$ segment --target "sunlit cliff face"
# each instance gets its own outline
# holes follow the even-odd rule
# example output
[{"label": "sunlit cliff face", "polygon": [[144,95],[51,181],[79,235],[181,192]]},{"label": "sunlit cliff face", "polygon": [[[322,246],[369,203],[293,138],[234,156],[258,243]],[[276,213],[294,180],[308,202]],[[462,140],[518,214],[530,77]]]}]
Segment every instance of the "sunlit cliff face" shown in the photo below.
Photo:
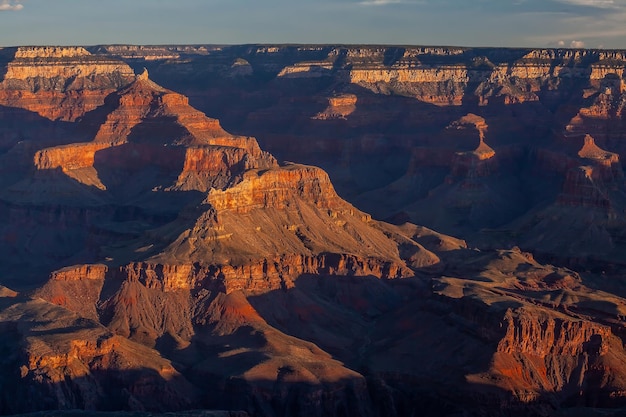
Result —
[{"label": "sunlit cliff face", "polygon": [[[135,47],[117,46],[88,48],[19,48],[6,51],[0,91],[0,312],[1,343],[0,413],[11,414],[50,409],[114,410],[144,412],[224,409],[233,415],[290,416],[387,416],[459,414],[498,415],[567,413],[572,405],[618,408],[626,402],[626,354],[622,341],[626,303],[620,290],[624,201],[622,157],[623,54],[597,51],[338,46]],[[393,222],[383,222],[362,209],[368,206]],[[432,229],[438,225],[468,241]]]}]

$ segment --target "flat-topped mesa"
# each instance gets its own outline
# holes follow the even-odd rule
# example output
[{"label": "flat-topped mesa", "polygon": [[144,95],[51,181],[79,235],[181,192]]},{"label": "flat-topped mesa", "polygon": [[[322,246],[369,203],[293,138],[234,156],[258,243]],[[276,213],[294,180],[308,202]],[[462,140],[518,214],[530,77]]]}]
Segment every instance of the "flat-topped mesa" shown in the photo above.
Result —
[{"label": "flat-topped mesa", "polygon": [[504,97],[504,104],[513,104],[530,101],[541,101],[538,92],[548,90],[558,91],[559,79],[564,82],[575,79],[588,80],[594,85],[595,81],[604,79],[607,74],[622,78],[624,71],[624,63],[617,59],[601,59],[600,51],[555,49],[537,50],[514,50],[496,49],[488,51],[469,48],[441,48],[437,51],[427,52],[418,48],[396,48],[365,47],[343,52],[346,62],[343,73],[348,81],[378,93],[403,95],[440,106],[461,105],[469,99],[478,100],[479,105],[487,105],[493,97]]},{"label": "flat-topped mesa", "polygon": [[64,91],[88,89],[116,89],[133,80],[134,74],[132,68],[123,62],[106,57],[92,55],[83,48],[69,47],[18,48],[12,61],[8,63],[6,75],[2,84],[3,89],[35,91],[46,90]]},{"label": "flat-topped mesa", "polygon": [[334,96],[328,97],[327,100],[328,105],[326,109],[313,117],[313,119],[325,120],[336,119],[345,119],[356,110],[357,96],[353,94],[340,94]]},{"label": "flat-topped mesa", "polygon": [[602,180],[601,175],[597,167],[585,165],[573,168],[567,171],[563,189],[557,200],[558,205],[578,207],[588,207],[597,208],[608,211],[611,207],[611,203],[606,193],[605,186]]},{"label": "flat-topped mesa", "polygon": [[498,164],[495,151],[481,139],[478,146],[474,151],[458,152],[453,157],[451,173],[452,177],[472,179],[473,178],[486,177],[491,175],[497,170]]},{"label": "flat-topped mesa", "polygon": [[475,156],[481,161],[487,160],[495,157],[496,155],[495,151],[488,145],[482,140],[481,141],[479,145],[475,150],[470,153]]},{"label": "flat-topped mesa", "polygon": [[594,138],[589,135],[585,135],[583,147],[579,150],[578,155],[579,157],[596,161],[601,164],[609,166],[614,163],[619,163],[619,155],[602,149],[596,144]]},{"label": "flat-topped mesa", "polygon": [[578,154],[579,157],[585,159],[587,164],[588,163],[592,164],[596,169],[597,173],[604,182],[614,182],[612,181],[623,179],[624,176],[618,154],[604,150],[597,145],[593,137],[587,134],[584,139],[584,143]]},{"label": "flat-topped mesa", "polygon": [[336,194],[327,174],[319,168],[293,164],[264,170],[247,170],[241,181],[222,190],[210,189],[204,202],[209,208],[196,219],[194,226],[171,238],[173,242],[159,254],[150,258],[150,262],[161,264],[184,264],[200,261],[204,264],[218,266],[223,276],[234,279],[240,283],[227,285],[243,286],[251,290],[250,285],[266,286],[269,278],[275,279],[279,286],[283,277],[294,277],[302,273],[345,274],[363,274],[389,278],[408,276],[411,272],[400,258],[397,245],[375,226],[370,216],[356,209]]},{"label": "flat-topped mesa", "polygon": [[332,209],[349,205],[338,197],[326,172],[316,167],[292,164],[283,167],[261,171],[257,170],[252,170],[245,173],[242,181],[235,186],[222,191],[212,189],[207,198],[207,202],[217,210],[230,210],[239,213],[246,213],[255,208],[271,208],[284,209],[290,205],[294,197],[301,198],[319,208]]},{"label": "flat-topped mesa", "polygon": [[334,275],[371,275],[387,278],[405,277],[412,274],[400,257],[397,243],[388,238],[372,221],[370,216],[358,210],[337,196],[326,173],[319,168],[292,164],[280,168],[247,171],[240,182],[223,190],[210,190],[205,201],[209,208],[197,218],[193,227],[174,237],[173,242],[159,254],[150,258],[150,262],[160,264],[185,264],[200,261],[204,265],[213,265],[219,268],[219,274],[228,280],[223,283],[229,288],[266,291],[270,283],[274,289],[289,284],[283,280],[288,277],[293,278],[304,273]]},{"label": "flat-topped mesa", "polygon": [[485,140],[485,134],[488,128],[488,126],[484,118],[472,113],[468,113],[468,114],[453,122],[446,129],[463,129],[467,127],[474,127],[478,131],[481,142]]},{"label": "flat-topped mesa", "polygon": [[14,56],[7,64],[7,70],[0,85],[0,105],[21,108],[35,112],[44,117],[53,120],[74,121],[103,104],[104,98],[112,92],[129,83],[134,79],[134,73],[131,67],[121,61],[101,56],[93,56],[83,48],[75,47],[31,47],[17,49]]},{"label": "flat-topped mesa", "polygon": [[62,58],[88,56],[91,55],[85,48],[81,47],[38,46],[32,47],[18,47],[15,54],[16,59],[32,58],[36,59],[47,58]]},{"label": "flat-topped mesa", "polygon": [[100,264],[94,264],[90,265],[84,264],[86,265],[79,265],[69,266],[53,272],[50,275],[50,280],[53,281],[68,281],[66,282],[85,280],[103,280],[108,269],[106,265]]},{"label": "flat-topped mesa", "polygon": [[496,152],[488,145],[484,141],[488,126],[484,118],[474,114],[470,113],[457,120],[450,124],[447,129],[462,130],[469,129],[475,129],[478,133],[479,141],[478,145],[474,150],[462,152],[456,152],[453,157],[452,166],[452,177],[461,177],[472,178],[490,176],[495,167],[495,162]]},{"label": "flat-topped mesa", "polygon": [[34,160],[35,169],[44,170],[60,168],[63,172],[67,173],[74,170],[93,166],[96,152],[100,150],[108,147],[108,145],[103,143],[80,143],[76,144],[64,145],[40,150],[35,153]]},{"label": "flat-topped mesa", "polygon": [[[453,65],[440,68],[433,68],[429,66],[403,69],[397,68],[353,68],[349,71],[348,78],[349,82],[371,90],[375,92],[386,92],[390,90],[405,96],[412,96],[421,101],[441,106],[453,105],[457,106],[462,104],[465,93],[465,86],[469,83],[470,79],[467,68],[462,65]],[[446,85],[442,89],[441,83]]]},{"label": "flat-topped mesa", "polygon": [[[101,45],[101,46],[89,48],[96,54],[104,53],[104,54],[117,56],[124,59],[142,59],[147,61],[151,61],[163,59],[176,59],[180,58],[180,53],[178,53],[176,49],[184,49],[184,47],[180,47],[178,48],[169,46],[145,45]],[[191,47],[196,53],[200,53],[199,50],[203,47]],[[206,48],[203,52],[206,53]]]},{"label": "flat-topped mesa", "polygon": [[321,61],[317,62],[301,62],[283,68],[276,77],[282,78],[318,78],[332,75],[333,67],[333,63],[329,61]]}]

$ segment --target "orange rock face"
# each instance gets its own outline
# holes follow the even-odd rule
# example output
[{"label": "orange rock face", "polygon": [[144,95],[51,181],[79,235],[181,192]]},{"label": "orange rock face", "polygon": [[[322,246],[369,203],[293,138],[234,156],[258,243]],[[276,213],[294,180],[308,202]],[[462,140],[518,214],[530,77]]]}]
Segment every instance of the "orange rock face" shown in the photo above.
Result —
[{"label": "orange rock face", "polygon": [[129,66],[119,61],[93,56],[83,48],[63,47],[20,47],[15,50],[14,59],[9,62],[2,84],[0,99],[0,104],[21,108],[38,113],[43,117],[53,120],[74,121],[103,104],[105,96],[133,80],[134,74]]},{"label": "orange rock face", "polygon": [[[63,145],[36,151],[34,158],[35,167],[40,170],[50,170],[59,169],[69,177],[81,183],[103,189],[112,184],[103,183],[98,172],[98,167],[136,172],[154,165],[164,172],[180,172],[175,182],[159,184],[163,189],[207,191],[213,187],[222,188],[235,177],[249,169],[277,166],[272,156],[261,151],[255,139],[230,135],[221,128],[218,121],[207,117],[189,106],[187,98],[156,85],[144,73],[128,86],[108,97],[103,109],[108,112],[105,121],[99,126],[92,142]],[[89,128],[96,119],[86,119],[85,123]]]},{"label": "orange rock face", "polygon": [[331,209],[344,206],[336,194],[326,173],[317,168],[292,165],[286,167],[272,170],[254,171],[247,172],[241,183],[236,186],[223,191],[216,191],[209,193],[207,201],[218,210],[234,210],[239,213],[245,213],[255,208],[270,208],[285,209],[293,200],[295,196],[306,200],[321,208]]},{"label": "orange rock face", "polygon": [[328,107],[322,112],[316,115],[315,118],[324,120],[331,119],[345,119],[355,111],[358,99],[356,95],[346,94],[344,95],[334,96],[328,98]]},{"label": "orange rock face", "polygon": [[37,151],[34,158],[34,164],[37,169],[44,170],[60,168],[65,172],[82,168],[93,167],[95,159],[96,152],[107,147],[105,144],[93,143],[85,143],[83,144],[76,144],[68,145]]},{"label": "orange rock face", "polygon": [[[625,300],[622,285],[624,191],[622,166],[623,54],[612,51],[330,46],[130,47],[126,46],[16,48],[1,51],[7,70],[0,86],[0,314],[1,340],[0,413],[11,414],[50,409],[118,410],[152,412],[203,409],[243,410],[249,414],[276,417],[301,415],[395,417],[410,415],[550,415],[568,412],[571,406],[620,407],[626,404]],[[464,235],[468,242],[405,221],[424,221]],[[367,204],[393,218],[400,226],[381,222],[360,209]],[[114,55],[151,69],[137,75]],[[251,136],[258,135],[261,144],[295,163],[280,163]],[[330,174],[299,161],[328,163]],[[193,96],[172,91],[177,84]],[[354,198],[354,206],[339,195]]]}]

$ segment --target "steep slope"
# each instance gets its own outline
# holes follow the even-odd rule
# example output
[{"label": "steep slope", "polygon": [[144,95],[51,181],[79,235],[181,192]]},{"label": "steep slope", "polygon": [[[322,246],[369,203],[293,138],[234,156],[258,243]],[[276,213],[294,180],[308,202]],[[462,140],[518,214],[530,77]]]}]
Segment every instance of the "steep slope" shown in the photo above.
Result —
[{"label": "steep slope", "polygon": [[[328,172],[340,194],[378,218],[399,222],[412,220],[448,233],[460,234],[474,244],[492,247],[503,244],[519,244],[532,251],[531,241],[516,239],[516,230],[508,234],[509,223],[556,201],[567,179],[569,169],[576,166],[583,136],[589,133],[603,149],[623,156],[624,52],[611,50],[526,49],[485,48],[307,45],[249,45],[200,50],[175,50],[185,59],[144,61],[135,57],[134,65],[147,64],[158,81],[186,92],[194,104],[207,113],[219,117],[226,127],[243,134],[254,134],[263,146],[279,158],[321,166]],[[478,116],[488,125],[484,141],[496,154],[479,165],[479,177],[465,178],[468,166],[473,164],[467,152],[477,149],[478,138],[468,148],[473,127],[457,123],[470,113]],[[243,59],[252,68],[248,74],[233,76],[231,66]],[[177,77],[177,70],[193,75],[191,79]],[[557,251],[552,256],[571,256]]]},{"label": "steep slope", "polygon": [[132,80],[134,75],[133,70],[126,64],[120,61],[92,55],[83,47],[21,47],[17,48],[4,48],[0,52],[8,62],[0,86],[0,105],[22,108],[36,113],[50,120],[74,121],[102,104],[106,96]]},{"label": "steep slope", "polygon": [[[371,218],[339,198],[322,169],[292,164],[280,168],[272,156],[260,150],[253,138],[229,135],[216,122],[190,107],[185,98],[151,82],[146,71],[129,84],[106,97],[104,104],[82,118],[77,131],[93,132],[93,140],[37,150],[33,158],[33,169],[25,178],[5,189],[4,197],[29,224],[18,236],[32,239],[30,233],[36,234],[36,247],[6,241],[6,246],[38,255],[36,275],[60,263],[90,259],[101,260],[102,264],[67,267],[52,273],[48,282],[34,294],[64,308],[57,314],[75,314],[103,324],[125,343],[139,343],[148,347],[137,349],[147,362],[136,365],[149,369],[162,358],[142,351],[156,347],[162,354],[173,358],[202,392],[214,392],[201,400],[201,407],[241,407],[268,415],[282,415],[286,409],[297,407],[342,414],[355,410],[366,414],[367,390],[364,378],[310,342],[290,336],[268,325],[247,301],[246,293],[260,294],[293,287],[295,279],[304,274],[326,275],[349,274],[394,278],[413,274],[401,260],[396,243],[381,232]],[[97,379],[84,382],[85,389],[95,392],[87,406],[66,398],[66,392],[78,399],[84,394],[62,383],[84,377],[62,362],[60,371],[43,366],[33,371],[50,374],[49,389],[24,379],[23,384],[34,384],[51,397],[51,406],[101,408],[108,398]],[[180,405],[152,403],[142,397],[128,397],[132,404],[110,403],[112,408],[174,409],[198,403],[179,394],[155,394],[146,389],[145,394],[181,401]],[[70,256],[46,257],[51,241],[67,254],[89,241],[87,248]],[[44,211],[43,219],[33,218],[28,211]],[[121,388],[133,391],[131,383],[120,379]],[[104,372],[108,378],[117,372],[113,365]],[[21,314],[4,321],[23,321]],[[156,375],[151,379],[146,384],[160,384]],[[83,361],[91,365],[95,360],[86,355]],[[71,335],[80,340],[92,340],[83,335]],[[415,252],[428,252],[414,243]],[[60,327],[72,326],[59,318]],[[36,311],[47,314],[42,303]],[[7,233],[17,225],[7,223]],[[19,404],[15,410],[31,410]],[[50,343],[36,337],[36,343]]]},{"label": "steep slope", "polygon": [[[602,139],[572,135],[546,138],[553,117],[566,123],[583,103],[576,99],[599,52],[580,51],[475,50],[460,48],[317,47],[113,47],[91,48],[98,58],[81,49],[22,49],[6,62],[45,67],[52,79],[32,69],[15,90],[30,91],[42,103],[31,109],[31,137],[24,146],[8,139],[4,162],[21,155],[22,168],[1,183],[0,283],[21,292],[0,287],[0,326],[5,330],[2,411],[8,413],[55,408],[169,411],[191,408],[243,410],[257,416],[553,415],[571,407],[621,407],[626,393],[625,295],[617,263],[614,277],[549,265],[512,246],[516,241],[547,255],[619,258],[623,177],[619,154]],[[379,222],[341,198],[323,169],[297,163],[280,164],[245,133],[255,127],[272,147],[287,146],[290,155],[338,163],[332,172],[355,186],[355,194],[395,218],[400,225]],[[241,135],[229,134],[218,121],[191,107],[187,98],[153,82],[150,76],[176,73],[181,67],[201,69],[179,82],[190,88],[204,76],[218,74],[191,100],[226,109],[237,99],[244,109],[231,108]],[[69,97],[99,90],[99,104],[54,122],[46,103],[51,93]],[[479,250],[459,239],[402,220],[423,219],[486,241],[484,248],[503,244],[511,249]],[[55,77],[92,60],[113,62],[110,70],[96,69],[85,80],[66,78],[67,89],[57,88]],[[135,67],[157,69],[126,78],[110,93],[101,87],[126,69],[112,54],[124,56]],[[71,135],[38,141],[41,132],[58,128]],[[557,110],[561,99],[575,108]],[[26,401],[21,394],[28,391],[36,401]],[[5,123],[7,139],[13,128]]]},{"label": "steep slope", "polygon": [[574,264],[601,262],[621,264],[625,251],[622,238],[625,225],[620,215],[626,208],[626,196],[624,189],[623,171],[618,154],[606,151],[598,146],[590,135],[586,135],[576,157],[570,159],[566,167],[566,176],[560,193],[551,204],[531,212],[512,223],[508,227],[519,234],[519,241],[526,247],[532,248],[538,252],[569,260]]},{"label": "steep slope", "polygon": [[[8,238],[4,240],[7,265],[19,270],[26,268],[26,275],[45,273],[49,265],[61,266],[80,261],[99,260],[99,247],[113,239],[133,237],[150,228],[161,226],[175,218],[180,210],[188,204],[202,202],[202,193],[214,187],[220,189],[239,182],[245,170],[277,167],[275,158],[261,150],[253,138],[230,135],[221,128],[218,121],[208,118],[188,105],[186,98],[156,85],[143,73],[123,88],[108,95],[103,104],[77,122],[70,137],[89,138],[93,140],[50,147],[35,143],[30,144],[30,165],[11,174],[22,174],[0,190],[8,220],[0,228]],[[5,155],[7,162],[15,158],[10,151]],[[178,194],[177,198],[170,197],[170,193]]]},{"label": "steep slope", "polygon": [[[108,189],[99,176],[107,178],[109,188],[127,186],[128,177],[122,172],[131,169],[139,172],[156,168],[168,176],[180,168],[180,173],[172,184],[160,183],[168,179],[155,178],[156,184],[149,185],[186,191],[191,190],[207,191],[212,187],[223,188],[237,175],[247,169],[271,167],[277,165],[272,157],[262,152],[253,138],[236,137],[224,131],[217,120],[210,119],[189,106],[185,97],[162,88],[149,80],[146,70],[129,85],[106,98],[105,107],[82,122],[88,127],[100,122],[98,113],[107,112],[104,122],[98,126],[93,142],[43,149],[35,154],[35,167],[39,170],[59,170],[80,183],[102,189]],[[102,166],[101,173],[97,172],[98,166]],[[117,170],[114,177],[113,169]]]},{"label": "steep slope", "polygon": [[142,410],[146,409],[155,410],[187,409],[197,402],[193,388],[175,369],[170,362],[164,359],[155,351],[115,335],[96,321],[84,318],[74,313],[39,299],[31,299],[19,295],[3,296],[0,317],[4,335],[2,344],[3,356],[3,366],[1,410],[3,414],[9,414],[48,409],[67,409],[104,410],[111,409]]}]

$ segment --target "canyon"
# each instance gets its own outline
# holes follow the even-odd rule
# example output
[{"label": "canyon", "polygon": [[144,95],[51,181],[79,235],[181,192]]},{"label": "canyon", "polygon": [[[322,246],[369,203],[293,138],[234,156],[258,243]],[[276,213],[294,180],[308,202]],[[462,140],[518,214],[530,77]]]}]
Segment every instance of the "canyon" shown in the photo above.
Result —
[{"label": "canyon", "polygon": [[621,160],[625,157],[626,55],[623,51],[331,45],[144,46],[102,45],[90,47],[20,47],[0,49],[0,312],[1,341],[0,414],[22,414],[56,410],[54,415],[182,413],[186,415],[281,416],[474,416],[619,415],[626,406],[626,289],[622,271],[626,254],[626,191]]}]

